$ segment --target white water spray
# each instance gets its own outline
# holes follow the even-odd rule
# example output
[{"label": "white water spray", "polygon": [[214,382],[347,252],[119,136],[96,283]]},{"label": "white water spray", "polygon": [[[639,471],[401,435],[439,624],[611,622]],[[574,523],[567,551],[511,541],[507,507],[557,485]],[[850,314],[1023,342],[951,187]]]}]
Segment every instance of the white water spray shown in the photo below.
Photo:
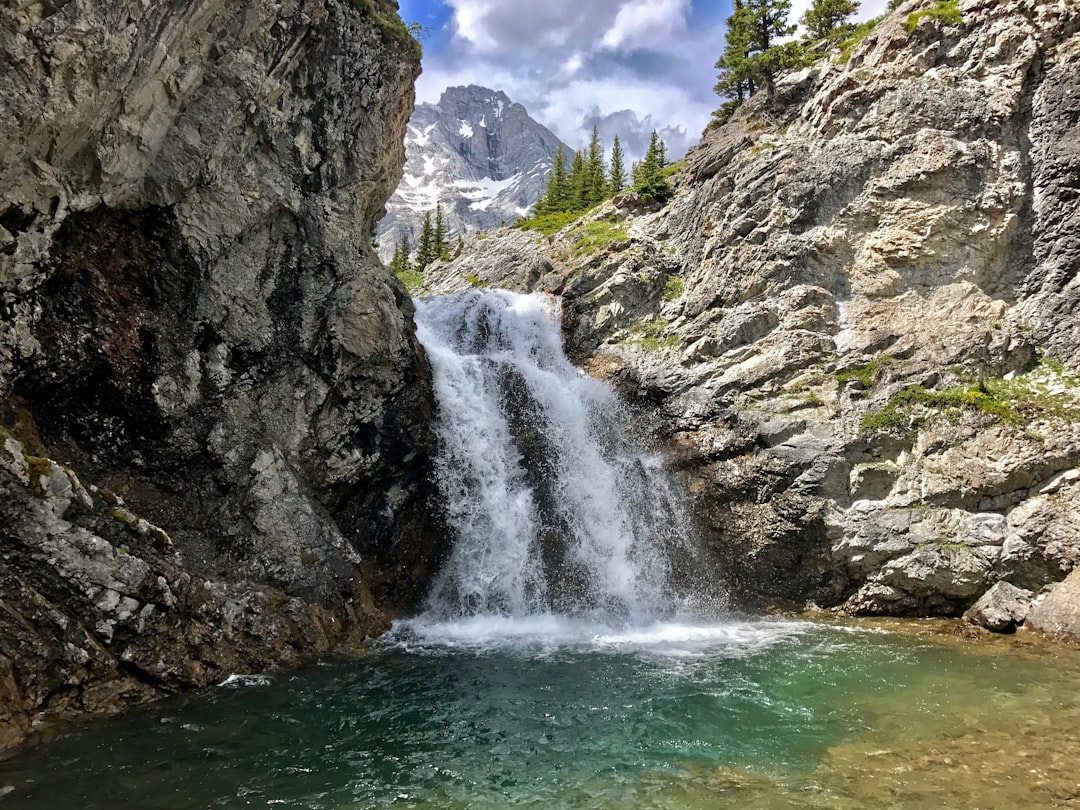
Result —
[{"label": "white water spray", "polygon": [[687,551],[688,521],[656,458],[643,453],[628,439],[625,415],[610,388],[578,371],[563,354],[556,302],[544,296],[477,289],[456,295],[417,300],[417,332],[430,357],[440,410],[438,475],[456,537],[452,554],[429,594],[425,619],[432,622],[474,617],[522,618],[549,615],[640,625],[673,616],[679,607],[670,587],[671,558]]}]

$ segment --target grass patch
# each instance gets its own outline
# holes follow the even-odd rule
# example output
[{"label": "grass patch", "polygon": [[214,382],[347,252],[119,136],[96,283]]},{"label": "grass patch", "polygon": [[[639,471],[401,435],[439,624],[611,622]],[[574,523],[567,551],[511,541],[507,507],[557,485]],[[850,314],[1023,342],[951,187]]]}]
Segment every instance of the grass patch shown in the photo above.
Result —
[{"label": "grass patch", "polygon": [[513,227],[522,230],[533,230],[549,236],[565,228],[578,220],[582,216],[581,212],[566,212],[562,213],[554,213],[528,219],[519,220]]},{"label": "grass patch", "polygon": [[613,242],[625,240],[629,237],[627,227],[624,223],[601,221],[588,222],[571,233],[576,237],[573,244],[573,252],[579,256],[588,255]]},{"label": "grass patch", "polygon": [[663,173],[664,177],[669,179],[684,170],[688,164],[686,160],[682,160],[663,168]]},{"label": "grass patch", "polygon": [[411,270],[397,273],[397,277],[404,285],[410,294],[415,294],[423,285],[424,280],[421,272]]},{"label": "grass patch", "polygon": [[964,21],[957,0],[939,0],[934,7],[909,14],[902,24],[909,35],[915,31],[922,19],[928,17],[944,25],[960,25]]},{"label": "grass patch", "polygon": [[1065,376],[1044,362],[1043,366],[1077,392],[1071,394],[1050,392],[1045,379],[1026,375],[1009,380],[1001,379],[967,380],[963,385],[939,391],[930,390],[918,385],[909,386],[891,398],[883,408],[866,412],[860,425],[866,433],[907,427],[911,421],[911,411],[916,405],[957,417],[965,411],[981,413],[1009,425],[1019,426],[1038,418],[1050,417],[1070,422],[1080,421],[1080,379]]},{"label": "grass patch", "polygon": [[685,288],[685,281],[683,277],[679,276],[671,276],[666,280],[663,295],[663,301],[668,302],[676,300],[682,296]]},{"label": "grass patch", "polygon": [[353,0],[353,4],[359,11],[364,12],[375,22],[379,30],[380,36],[384,43],[393,49],[400,48],[406,57],[418,60],[422,58],[422,47],[417,39],[413,35],[409,27],[398,15],[396,6],[389,4],[384,0]]},{"label": "grass patch", "polygon": [[662,321],[655,320],[646,322],[635,327],[632,331],[635,336],[628,343],[641,346],[650,351],[658,351],[665,348],[673,348],[679,345],[679,338],[675,335],[663,336],[665,325]]},{"label": "grass patch", "polygon": [[857,380],[866,388],[870,388],[877,380],[881,372],[894,362],[893,358],[887,355],[873,360],[865,366],[832,375],[840,383]]},{"label": "grass patch", "polygon": [[840,52],[838,62],[846,65],[855,50],[876,28],[885,17],[881,16],[862,23],[858,25],[844,38],[838,44]]}]

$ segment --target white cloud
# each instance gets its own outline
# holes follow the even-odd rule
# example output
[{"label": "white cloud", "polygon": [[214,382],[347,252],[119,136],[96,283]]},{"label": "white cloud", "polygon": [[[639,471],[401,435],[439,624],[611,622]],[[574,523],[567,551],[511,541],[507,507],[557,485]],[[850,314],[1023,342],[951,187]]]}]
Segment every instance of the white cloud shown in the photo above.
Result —
[{"label": "white cloud", "polygon": [[[711,90],[716,78],[713,65],[723,45],[723,25],[688,25],[691,12],[718,0],[444,0],[452,11],[449,46],[424,60],[424,72],[417,85],[419,101],[435,102],[448,85],[476,84],[504,91],[571,146],[584,146],[595,123],[609,144],[607,129],[621,128],[620,136],[631,153],[653,127],[662,132],[674,158],[695,142],[720,101]],[[884,12],[887,0],[864,0],[858,19],[868,19]],[[794,0],[790,20],[798,21],[812,0]]]},{"label": "white cloud", "polygon": [[652,42],[684,32],[686,25],[686,17],[690,9],[690,0],[636,0],[621,6],[613,24],[600,41],[603,46],[614,49],[646,47]]}]

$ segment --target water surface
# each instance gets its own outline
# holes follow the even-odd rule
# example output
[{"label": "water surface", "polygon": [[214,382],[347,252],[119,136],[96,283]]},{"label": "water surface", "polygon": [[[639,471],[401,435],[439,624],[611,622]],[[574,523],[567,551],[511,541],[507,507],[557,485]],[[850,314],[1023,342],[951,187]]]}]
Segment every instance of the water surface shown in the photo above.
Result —
[{"label": "water surface", "polygon": [[403,625],[373,655],[293,673],[244,680],[107,721],[65,727],[57,738],[0,763],[0,808],[365,808],[657,808],[1076,807],[1080,799],[1080,653],[1075,649],[964,641],[936,633],[883,631],[878,625],[831,626],[787,621],[729,621],[709,625],[672,622],[628,629],[548,616],[522,623],[483,619]]}]

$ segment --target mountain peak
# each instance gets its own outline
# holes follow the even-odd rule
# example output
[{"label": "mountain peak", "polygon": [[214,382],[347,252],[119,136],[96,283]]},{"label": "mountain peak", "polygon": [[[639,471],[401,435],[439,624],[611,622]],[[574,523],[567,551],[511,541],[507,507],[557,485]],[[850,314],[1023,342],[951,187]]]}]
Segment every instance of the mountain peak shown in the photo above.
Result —
[{"label": "mountain peak", "polygon": [[[447,232],[451,238],[511,222],[527,213],[542,193],[561,140],[529,116],[525,107],[512,101],[505,93],[479,85],[448,87],[437,102],[418,105],[409,123],[406,138],[406,164],[401,184],[387,205],[387,214],[378,228],[379,252],[388,259],[404,235],[415,245],[425,213],[441,204]],[[574,151],[562,143],[568,154]]]}]

